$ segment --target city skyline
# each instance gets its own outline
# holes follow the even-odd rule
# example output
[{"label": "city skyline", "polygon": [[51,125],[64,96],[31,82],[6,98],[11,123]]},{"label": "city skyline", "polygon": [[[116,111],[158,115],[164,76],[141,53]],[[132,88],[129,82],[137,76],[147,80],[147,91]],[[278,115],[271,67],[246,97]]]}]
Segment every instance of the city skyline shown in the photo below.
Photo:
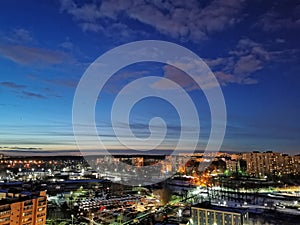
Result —
[{"label": "city skyline", "polygon": [[[15,150],[20,153],[27,150],[41,153],[52,150],[77,150],[72,128],[72,106],[74,94],[80,78],[91,63],[98,57],[107,51],[122,44],[143,40],[161,40],[179,44],[193,51],[206,62],[220,83],[226,103],[227,115],[227,130],[221,150],[246,152],[256,150],[282,152],[292,154],[299,154],[300,136],[299,73],[299,53],[300,5],[295,1],[217,1],[168,1],[149,3],[142,1],[126,1],[80,2],[69,0],[59,1],[3,1],[0,11],[0,97],[0,151]],[[157,76],[172,79],[185,89],[196,104],[200,119],[201,135],[197,149],[204,150],[209,135],[210,127],[210,112],[204,94],[189,79],[182,79],[182,73],[170,66],[158,63],[141,63],[124,68],[117,72],[101,93],[97,102],[96,117],[98,131],[110,149],[125,149],[117,142],[110,123],[110,112],[113,100],[120,89],[133,80],[148,76]],[[175,146],[180,130],[180,125],[178,115],[172,106],[161,100],[150,98],[140,102],[133,110],[130,126],[138,137],[147,137],[149,133],[148,124],[151,118],[160,115],[166,120],[169,130],[161,149],[171,149]],[[163,84],[155,84],[151,87],[167,89]],[[97,145],[93,143],[87,149],[97,150]]]}]

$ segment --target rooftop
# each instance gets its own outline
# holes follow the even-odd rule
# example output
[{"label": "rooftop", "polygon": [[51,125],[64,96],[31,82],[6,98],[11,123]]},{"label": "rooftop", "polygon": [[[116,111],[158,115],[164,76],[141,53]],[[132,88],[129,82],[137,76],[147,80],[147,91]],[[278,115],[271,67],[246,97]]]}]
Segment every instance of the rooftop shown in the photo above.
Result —
[{"label": "rooftop", "polygon": [[199,203],[195,205],[191,206],[194,208],[200,208],[216,210],[221,211],[232,212],[237,213],[244,214],[248,211],[246,209],[240,208],[230,207],[224,206],[214,205],[207,201],[205,202]]},{"label": "rooftop", "polygon": [[[32,192],[34,193],[28,192],[12,193],[6,192],[6,196],[4,198],[0,199],[0,206],[3,205],[9,204],[17,202],[20,202],[33,199],[40,197],[44,197],[44,194],[41,192]],[[4,192],[6,191],[1,191]]]}]

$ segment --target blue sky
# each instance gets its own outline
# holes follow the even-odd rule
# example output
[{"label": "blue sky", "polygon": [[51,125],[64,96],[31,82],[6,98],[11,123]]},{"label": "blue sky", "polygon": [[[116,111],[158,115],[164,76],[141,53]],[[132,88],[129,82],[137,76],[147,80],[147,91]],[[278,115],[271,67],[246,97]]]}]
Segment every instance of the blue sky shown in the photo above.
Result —
[{"label": "blue sky", "polygon": [[[222,149],[238,151],[271,150],[292,153],[299,153],[300,139],[300,93],[299,61],[300,1],[239,0],[181,1],[144,1],[140,0],[88,1],[63,0],[59,1],[27,1],[5,0],[1,2],[0,15],[0,148],[4,150],[14,149],[49,150],[77,150],[72,128],[72,103],[77,84],[88,66],[98,57],[110,49],[129,42],[149,39],[169,41],[183,46],[194,52],[205,61],[214,73],[220,84],[225,98],[227,111],[227,129]],[[122,69],[106,85],[97,103],[96,114],[97,128],[108,148],[117,149],[124,148],[115,140],[110,120],[111,105],[118,91],[132,80],[147,76],[157,76],[171,79],[183,87],[196,103],[201,125],[201,135],[198,149],[205,148],[210,129],[210,113],[205,97],[181,72],[167,65],[156,63],[139,63]],[[180,129],[179,119],[175,109],[168,102],[155,98],[148,98],[140,102],[133,108],[130,123],[134,133],[139,137],[149,136],[148,123],[153,116],[160,116],[166,120],[169,130],[162,148],[171,150],[176,144]],[[97,149],[97,145],[92,143],[87,148]]]}]

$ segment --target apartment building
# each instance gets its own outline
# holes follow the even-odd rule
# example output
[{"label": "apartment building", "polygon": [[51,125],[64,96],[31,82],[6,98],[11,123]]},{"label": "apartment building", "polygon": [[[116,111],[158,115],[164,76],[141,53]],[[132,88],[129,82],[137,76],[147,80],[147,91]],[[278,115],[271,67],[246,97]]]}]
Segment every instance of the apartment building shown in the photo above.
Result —
[{"label": "apartment building", "polygon": [[191,215],[190,225],[245,225],[249,224],[249,216],[247,211],[243,209],[227,207],[223,206],[212,205],[212,204],[208,202],[204,202],[198,204],[191,207]]},{"label": "apartment building", "polygon": [[257,177],[262,177],[270,175],[274,175],[279,176],[288,174],[299,175],[300,173],[300,156],[292,156],[285,154],[268,151],[266,152],[260,152],[242,153],[241,158],[247,162],[247,172],[249,175],[253,175]]},{"label": "apartment building", "polygon": [[249,216],[247,210],[243,209],[228,207],[223,206],[213,205],[209,202],[203,202],[198,204],[191,207],[191,211],[192,215],[190,223],[192,225],[245,225],[249,224]]},{"label": "apartment building", "polygon": [[46,224],[47,201],[46,192],[42,191],[37,193],[11,193],[1,192],[0,197],[0,225],[42,225]]}]

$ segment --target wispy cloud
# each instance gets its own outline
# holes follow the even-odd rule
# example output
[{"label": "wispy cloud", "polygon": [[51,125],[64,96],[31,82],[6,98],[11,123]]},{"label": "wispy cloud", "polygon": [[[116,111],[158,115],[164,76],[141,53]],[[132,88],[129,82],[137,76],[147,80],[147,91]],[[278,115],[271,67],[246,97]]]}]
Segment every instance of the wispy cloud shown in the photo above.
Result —
[{"label": "wispy cloud", "polygon": [[35,42],[35,41],[31,32],[28,30],[24,28],[15,28],[11,30],[3,35],[2,39],[12,44],[23,44]]},{"label": "wispy cloud", "polygon": [[26,86],[25,85],[21,85],[14,82],[0,82],[0,86],[12,89],[24,89]]},{"label": "wispy cloud", "polygon": [[47,85],[47,88],[42,89],[50,93],[55,94],[53,91],[53,88],[50,88],[49,85],[50,84],[57,86],[60,86],[72,88],[76,87],[79,81],[79,78],[75,79],[76,78],[70,78],[68,79],[63,77],[48,79],[50,78],[45,78],[37,75],[29,74],[31,75],[27,75],[27,78],[31,80],[33,82],[43,83]]},{"label": "wispy cloud", "polygon": [[280,2],[275,2],[274,7],[260,17],[259,22],[258,20],[257,26],[262,27],[263,30],[269,32],[275,32],[281,30],[295,30],[300,29],[300,5],[296,6],[285,1],[278,1]]},{"label": "wispy cloud", "polygon": [[46,99],[46,97],[45,96],[40,94],[27,91],[24,91],[22,92],[23,96],[28,97],[42,99]]},{"label": "wispy cloud", "polygon": [[[2,81],[4,82],[0,82],[0,86],[7,88],[13,91],[13,93],[15,93],[20,97],[38,98],[39,99],[46,99],[47,97],[41,94],[32,92],[30,91],[26,91],[27,86],[25,85],[18,84],[14,82],[6,81]],[[46,89],[45,91],[49,92],[53,97],[53,93],[51,91],[51,90]],[[54,95],[54,97],[62,97],[60,96]]]},{"label": "wispy cloud", "polygon": [[45,81],[45,82],[53,84],[62,86],[69,87],[73,88],[77,86],[78,82],[77,80],[69,79],[48,79],[46,80]]},{"label": "wispy cloud", "polygon": [[66,54],[64,52],[51,50],[49,49],[33,47],[29,47],[20,45],[4,45],[0,46],[0,54],[4,57],[9,59],[17,63],[23,64],[25,65],[38,63],[53,64],[60,64],[70,59],[70,57]]},{"label": "wispy cloud", "polygon": [[72,51],[74,47],[74,44],[71,42],[69,37],[67,37],[65,41],[59,44],[59,48],[60,47],[67,50]]},{"label": "wispy cloud", "polygon": [[40,150],[43,148],[31,147],[26,147],[10,146],[0,146],[0,150]]}]

